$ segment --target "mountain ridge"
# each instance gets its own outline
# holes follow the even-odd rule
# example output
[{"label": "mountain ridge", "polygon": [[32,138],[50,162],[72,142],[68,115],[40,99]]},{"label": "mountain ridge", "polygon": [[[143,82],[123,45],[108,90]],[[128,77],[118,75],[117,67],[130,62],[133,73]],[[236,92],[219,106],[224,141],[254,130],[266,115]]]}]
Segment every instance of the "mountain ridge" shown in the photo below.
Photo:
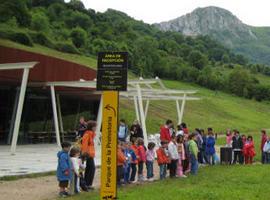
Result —
[{"label": "mountain ridge", "polygon": [[[266,55],[270,54],[270,32],[268,34],[268,29],[270,31],[270,27],[261,27],[251,26],[244,23],[239,19],[231,12],[223,8],[212,6],[208,6],[210,7],[197,8],[191,12],[171,20],[153,24],[162,31],[176,31],[189,36],[208,35],[212,37],[237,53],[240,53],[249,58],[252,62],[256,62],[266,64],[270,64],[270,57]],[[256,51],[255,56],[251,50],[256,46]],[[263,30],[264,38],[260,35]]]}]

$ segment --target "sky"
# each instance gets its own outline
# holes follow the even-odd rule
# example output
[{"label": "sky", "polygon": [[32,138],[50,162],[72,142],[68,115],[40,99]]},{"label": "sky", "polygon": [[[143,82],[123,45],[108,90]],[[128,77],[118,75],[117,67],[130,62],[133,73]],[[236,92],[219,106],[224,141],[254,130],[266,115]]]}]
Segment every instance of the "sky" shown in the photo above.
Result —
[{"label": "sky", "polygon": [[159,22],[166,21],[179,17],[190,12],[198,7],[217,6],[226,9],[230,11],[246,24],[256,26],[270,26],[270,0],[82,0],[86,8],[91,8],[97,11],[102,12],[106,11],[109,8],[115,9],[124,12],[130,16],[138,20],[142,20],[147,23],[155,23]]}]

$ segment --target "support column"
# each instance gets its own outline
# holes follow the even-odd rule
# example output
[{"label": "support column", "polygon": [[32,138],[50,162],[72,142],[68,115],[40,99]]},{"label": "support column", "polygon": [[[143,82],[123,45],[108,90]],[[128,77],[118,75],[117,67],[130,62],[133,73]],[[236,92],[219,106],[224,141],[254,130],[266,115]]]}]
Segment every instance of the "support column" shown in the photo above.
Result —
[{"label": "support column", "polygon": [[179,124],[182,123],[183,116],[185,104],[186,98],[186,94],[184,94],[181,107],[180,115]]},{"label": "support column", "polygon": [[29,68],[24,68],[23,74],[20,91],[19,98],[18,102],[16,115],[15,120],[13,133],[11,147],[11,153],[15,155],[17,143],[19,131],[21,119],[21,117],[23,109],[24,102],[26,90],[28,80],[29,72]]},{"label": "support column", "polygon": [[64,133],[63,122],[61,108],[60,98],[59,94],[56,95],[57,109],[59,117],[60,132],[61,134],[62,132],[62,141],[64,141]]},{"label": "support column", "polygon": [[12,115],[10,123],[9,131],[8,135],[7,144],[10,145],[11,143],[12,138],[14,129],[15,119],[17,111],[18,101],[19,101],[20,89],[18,88],[16,88],[16,94],[14,103],[13,108]]},{"label": "support column", "polygon": [[180,110],[179,102],[180,101],[176,100],[176,106],[177,112],[177,116],[178,120],[177,118],[178,122],[178,126],[181,122],[180,117],[181,119],[180,115],[181,117]]},{"label": "support column", "polygon": [[136,86],[138,95],[139,109],[140,116],[142,129],[143,131],[145,145],[149,144],[148,143],[148,140],[146,126],[144,112],[142,97],[140,85],[138,83]]},{"label": "support column", "polygon": [[146,120],[149,107],[149,105],[150,101],[148,99],[146,102],[145,110],[144,114],[145,112],[145,120]]},{"label": "support column", "polygon": [[58,146],[61,147],[61,143],[59,130],[58,117],[56,104],[55,89],[53,85],[51,85],[50,88],[51,92],[52,104],[53,111],[54,125],[56,136],[56,141]]},{"label": "support column", "polygon": [[139,112],[138,105],[138,101],[137,96],[132,97],[134,98],[134,104],[136,115],[136,119],[140,122]]}]

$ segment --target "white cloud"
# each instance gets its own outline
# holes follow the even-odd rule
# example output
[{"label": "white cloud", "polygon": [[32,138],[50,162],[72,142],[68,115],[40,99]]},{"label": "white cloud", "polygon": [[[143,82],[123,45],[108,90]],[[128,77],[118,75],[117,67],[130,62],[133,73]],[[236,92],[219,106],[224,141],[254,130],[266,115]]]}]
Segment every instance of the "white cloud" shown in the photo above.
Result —
[{"label": "white cloud", "polygon": [[247,24],[257,26],[270,26],[270,14],[269,10],[270,6],[270,0],[82,0],[87,8],[91,8],[97,11],[102,12],[106,11],[109,8],[115,9],[126,13],[132,17],[139,20],[143,20],[144,22],[151,23],[166,21],[180,16],[190,12],[198,7],[215,6],[221,7],[226,9],[230,11],[235,15],[242,21]]}]

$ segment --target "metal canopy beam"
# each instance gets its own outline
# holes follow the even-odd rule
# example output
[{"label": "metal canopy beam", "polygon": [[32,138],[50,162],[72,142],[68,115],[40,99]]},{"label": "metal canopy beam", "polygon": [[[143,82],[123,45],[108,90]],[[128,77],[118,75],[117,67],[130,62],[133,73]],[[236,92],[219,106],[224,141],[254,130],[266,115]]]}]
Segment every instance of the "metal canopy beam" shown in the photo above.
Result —
[{"label": "metal canopy beam", "polygon": [[8,70],[23,69],[30,69],[34,67],[38,62],[22,62],[20,63],[8,63],[0,64],[0,70]]}]

